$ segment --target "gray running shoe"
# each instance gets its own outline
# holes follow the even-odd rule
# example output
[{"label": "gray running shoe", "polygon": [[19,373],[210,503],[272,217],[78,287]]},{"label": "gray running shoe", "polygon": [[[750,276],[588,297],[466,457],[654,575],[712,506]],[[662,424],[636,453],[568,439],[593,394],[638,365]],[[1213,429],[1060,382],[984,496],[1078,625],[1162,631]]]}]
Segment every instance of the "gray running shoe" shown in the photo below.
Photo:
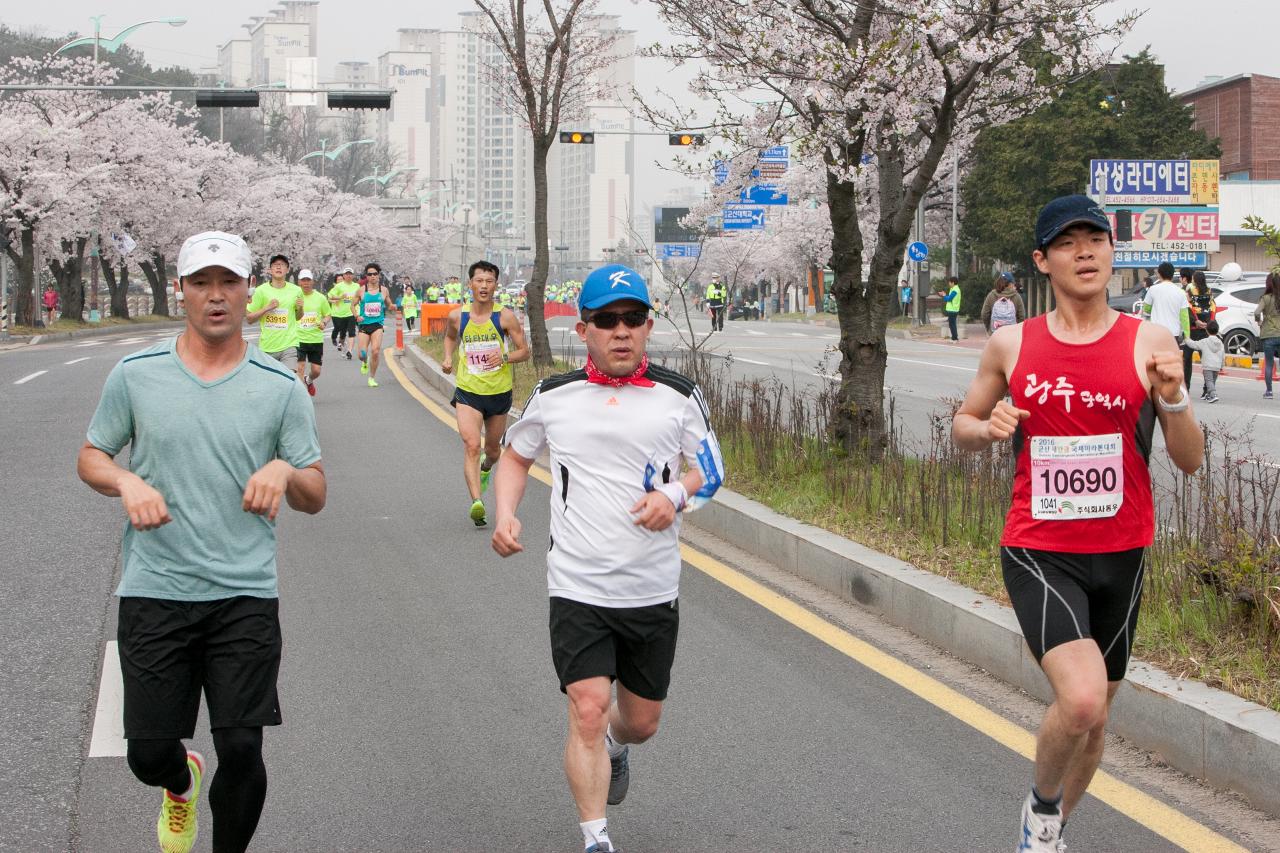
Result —
[{"label": "gray running shoe", "polygon": [[625,746],[620,756],[610,758],[611,774],[607,800],[608,805],[618,805],[625,799],[628,791],[630,778],[629,763],[629,746]]}]

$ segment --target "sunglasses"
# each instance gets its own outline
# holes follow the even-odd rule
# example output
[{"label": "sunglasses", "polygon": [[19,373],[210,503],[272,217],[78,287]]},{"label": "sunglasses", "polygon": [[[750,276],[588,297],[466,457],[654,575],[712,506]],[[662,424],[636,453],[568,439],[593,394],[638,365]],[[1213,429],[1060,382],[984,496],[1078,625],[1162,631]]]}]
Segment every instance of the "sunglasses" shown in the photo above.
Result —
[{"label": "sunglasses", "polygon": [[607,330],[615,328],[620,321],[630,328],[637,328],[644,325],[648,318],[647,309],[625,312],[600,312],[592,315],[588,321],[601,329]]},{"label": "sunglasses", "polygon": [[372,277],[377,276],[380,274],[376,271],[366,271],[365,276],[368,277]]}]

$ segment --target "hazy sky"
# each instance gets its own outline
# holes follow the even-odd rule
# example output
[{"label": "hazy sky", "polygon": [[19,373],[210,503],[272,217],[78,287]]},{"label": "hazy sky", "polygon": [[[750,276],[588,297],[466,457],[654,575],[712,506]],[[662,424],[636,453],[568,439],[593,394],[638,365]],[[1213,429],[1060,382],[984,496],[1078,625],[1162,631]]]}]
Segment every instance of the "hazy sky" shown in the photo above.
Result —
[{"label": "hazy sky", "polygon": [[[1145,0],[1149,8],[1121,47],[1121,52],[1134,52],[1149,44],[1166,67],[1168,85],[1179,92],[1192,87],[1209,74],[1230,75],[1249,72],[1280,76],[1280,56],[1273,44],[1280,26],[1280,4],[1270,0]],[[195,69],[216,63],[216,45],[246,32],[239,27],[252,15],[264,15],[275,0],[223,0],[217,3],[174,0],[59,0],[55,3],[6,2],[0,20],[11,25],[36,27],[51,35],[90,30],[89,16],[110,9],[102,29],[111,36],[120,28],[145,18],[184,15],[190,20],[182,29],[158,26],[141,30],[129,42],[144,51],[154,65],[180,64]],[[372,60],[392,46],[397,27],[453,27],[457,11],[475,8],[466,0],[437,0],[410,4],[400,0],[323,0],[319,6],[321,78],[331,77],[334,63],[343,59]],[[649,43],[670,37],[650,5],[642,0],[604,0],[604,10],[621,15],[625,27],[637,31],[637,43]],[[1109,6],[1113,14],[1142,5],[1120,1]]]}]

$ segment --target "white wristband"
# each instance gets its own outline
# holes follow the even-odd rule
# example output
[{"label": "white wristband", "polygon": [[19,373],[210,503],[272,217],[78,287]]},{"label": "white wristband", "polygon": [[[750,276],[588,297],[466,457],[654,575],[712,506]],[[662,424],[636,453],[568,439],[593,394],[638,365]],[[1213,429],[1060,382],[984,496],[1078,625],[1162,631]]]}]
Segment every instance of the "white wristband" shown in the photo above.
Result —
[{"label": "white wristband", "polygon": [[671,501],[677,512],[683,511],[687,503],[687,491],[682,482],[677,480],[673,482],[660,484],[655,486],[655,490],[661,493]]},{"label": "white wristband", "polygon": [[1180,386],[1180,397],[1178,401],[1174,403],[1168,403],[1157,393],[1156,399],[1161,409],[1168,413],[1176,413],[1184,411],[1188,409],[1191,404],[1184,387]]}]

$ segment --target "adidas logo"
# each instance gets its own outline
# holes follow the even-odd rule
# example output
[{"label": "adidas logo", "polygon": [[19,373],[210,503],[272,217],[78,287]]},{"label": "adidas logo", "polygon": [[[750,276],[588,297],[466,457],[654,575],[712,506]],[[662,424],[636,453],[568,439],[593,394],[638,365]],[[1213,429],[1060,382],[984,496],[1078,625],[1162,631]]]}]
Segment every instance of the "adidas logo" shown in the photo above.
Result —
[{"label": "adidas logo", "polygon": [[619,405],[619,402],[615,396],[611,396],[606,402],[606,406],[615,406]]}]

